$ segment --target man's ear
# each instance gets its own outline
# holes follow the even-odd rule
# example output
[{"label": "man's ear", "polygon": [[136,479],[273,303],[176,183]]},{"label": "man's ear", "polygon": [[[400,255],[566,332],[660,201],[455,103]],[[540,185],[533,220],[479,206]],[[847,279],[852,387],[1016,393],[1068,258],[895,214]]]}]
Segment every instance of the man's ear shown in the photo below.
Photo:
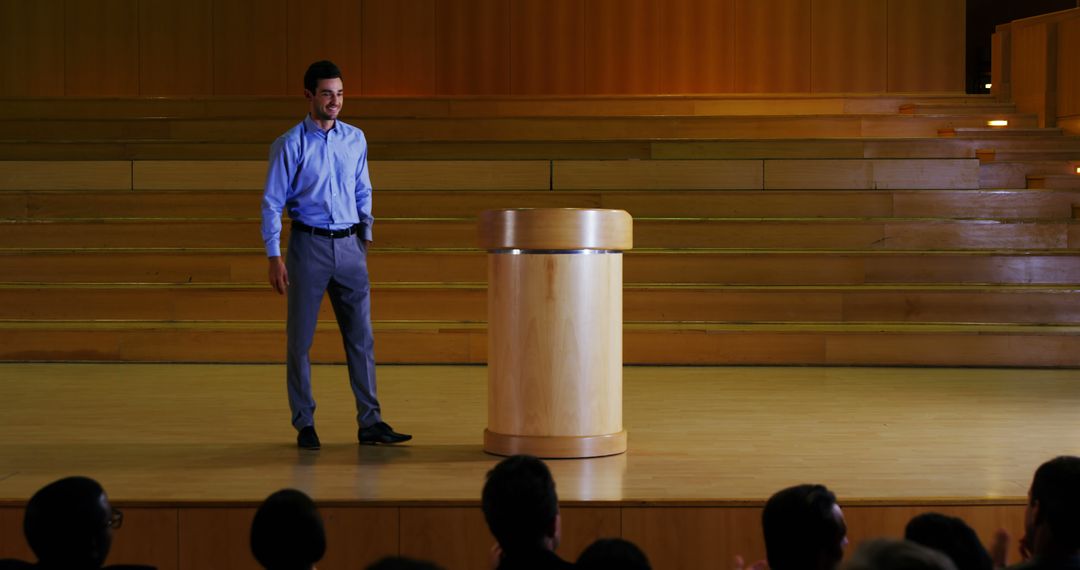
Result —
[{"label": "man's ear", "polygon": [[310,101],[314,96],[314,94],[307,89],[305,87],[304,92],[305,99]]}]

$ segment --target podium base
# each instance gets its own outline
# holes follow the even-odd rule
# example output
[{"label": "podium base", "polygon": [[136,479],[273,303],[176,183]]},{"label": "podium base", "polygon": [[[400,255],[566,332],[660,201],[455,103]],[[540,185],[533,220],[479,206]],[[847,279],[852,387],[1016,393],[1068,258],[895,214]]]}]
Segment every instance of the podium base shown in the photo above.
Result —
[{"label": "podium base", "polygon": [[529,436],[500,434],[484,429],[484,451],[491,454],[503,456],[526,454],[548,459],[588,458],[621,454],[627,450],[627,435],[625,430],[612,434],[593,436]]}]

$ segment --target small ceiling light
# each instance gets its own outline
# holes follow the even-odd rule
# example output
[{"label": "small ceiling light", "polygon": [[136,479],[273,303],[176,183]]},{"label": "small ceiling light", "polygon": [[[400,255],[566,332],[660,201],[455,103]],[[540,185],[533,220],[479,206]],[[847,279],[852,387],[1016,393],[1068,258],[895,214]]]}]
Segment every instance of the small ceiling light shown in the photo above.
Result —
[{"label": "small ceiling light", "polygon": [[1076,174],[1080,174],[1080,166],[1077,166],[1075,170]]},{"label": "small ceiling light", "polygon": [[992,89],[992,84],[990,83],[986,83],[984,86],[986,90]]},{"label": "small ceiling light", "polygon": [[991,120],[987,122],[988,126],[993,127],[1004,127],[1008,126],[1008,121],[999,119],[1000,120]]}]

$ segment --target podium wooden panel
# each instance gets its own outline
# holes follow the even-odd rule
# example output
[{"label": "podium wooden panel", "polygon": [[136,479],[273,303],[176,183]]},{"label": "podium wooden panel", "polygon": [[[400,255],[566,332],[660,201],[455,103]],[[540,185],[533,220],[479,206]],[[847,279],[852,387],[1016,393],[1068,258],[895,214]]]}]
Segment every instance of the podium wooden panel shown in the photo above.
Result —
[{"label": "podium wooden panel", "polygon": [[488,324],[488,424],[484,439],[484,451],[498,455],[529,454],[547,458],[592,457],[624,453],[627,445],[622,423],[622,251],[632,247],[632,219],[625,211],[585,209],[514,209],[485,211],[480,218],[481,246],[489,251]]}]

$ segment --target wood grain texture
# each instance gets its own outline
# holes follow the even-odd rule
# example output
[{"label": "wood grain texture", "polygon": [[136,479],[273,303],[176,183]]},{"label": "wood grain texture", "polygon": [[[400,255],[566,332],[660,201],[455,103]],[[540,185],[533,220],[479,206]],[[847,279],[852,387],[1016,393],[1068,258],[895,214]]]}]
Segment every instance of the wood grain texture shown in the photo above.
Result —
[{"label": "wood grain texture", "polygon": [[390,507],[353,507],[320,507],[320,513],[323,518],[327,541],[327,551],[319,566],[329,568],[362,568],[383,557],[399,554],[399,532],[400,516],[399,509]]},{"label": "wood grain texture", "polygon": [[131,163],[127,161],[66,161],[57,163],[42,161],[2,161],[0,165],[0,190],[47,190],[76,189],[89,190],[125,190],[131,188]]},{"label": "wood grain texture", "polygon": [[660,161],[555,161],[553,168],[553,189],[558,190],[624,190],[639,189],[643,190],[678,189],[761,189],[763,185],[763,175],[762,160],[664,160]]},{"label": "wood grain texture", "polygon": [[516,95],[573,95],[586,93],[585,72],[585,2],[578,0],[510,0],[510,91]]},{"label": "wood grain texture", "polygon": [[288,88],[290,84],[287,75],[287,47],[288,28],[286,0],[215,0],[213,4],[213,31],[214,95],[249,95],[282,96],[297,92]]},{"label": "wood grain texture", "polygon": [[676,570],[701,568],[703,560],[732,561],[736,555],[741,555],[750,563],[765,558],[764,542],[761,533],[761,508],[704,508],[692,509],[670,508],[623,508],[623,537],[635,543],[645,551],[653,567]]},{"label": "wood grain texture", "polygon": [[809,46],[811,41],[811,0],[735,0],[735,92],[748,93],[779,92],[809,92],[811,88],[811,62]]},{"label": "wood grain texture", "polygon": [[0,0],[0,97],[62,97],[65,90],[65,39],[64,28],[56,23],[64,21],[64,0],[43,0],[32,2],[21,0]]},{"label": "wood grain texture", "polygon": [[[287,0],[288,19],[287,55],[285,94],[299,96],[303,95],[303,76],[308,66],[315,61],[332,60],[341,71],[346,96],[359,96],[363,93],[362,68],[362,0],[333,0],[315,3],[298,0]],[[350,108],[346,103],[342,109]]]},{"label": "wood grain texture", "polygon": [[1022,112],[1039,114],[1039,125],[1046,125],[1048,109],[1048,93],[1051,79],[1049,75],[1051,51],[1049,43],[1050,37],[1047,23],[1040,22],[1035,24],[1017,25],[1012,26],[1012,95],[1018,109]]},{"label": "wood grain texture", "polygon": [[363,0],[362,65],[364,95],[430,95],[436,92],[436,9],[435,0],[396,0],[392,3],[381,0]]},{"label": "wood grain texture", "polygon": [[139,92],[139,60],[138,7],[137,0],[66,0],[64,9],[65,43],[65,96],[136,96]]},{"label": "wood grain texture", "polygon": [[965,34],[965,0],[905,0],[888,2],[888,92],[963,92],[965,88]]},{"label": "wood grain texture", "polygon": [[1080,10],[1075,10],[1075,16],[1059,23],[1058,27],[1057,64],[1057,93],[1058,99],[1057,114],[1059,118],[1069,117],[1080,118]]},{"label": "wood grain texture", "polygon": [[124,514],[124,525],[115,532],[107,564],[146,564],[154,566],[161,570],[174,570],[178,568],[179,555],[178,532],[179,519],[178,508],[132,508],[120,506]]},{"label": "wood grain texture", "polygon": [[179,570],[212,570],[223,569],[258,570],[260,566],[246,546],[250,544],[250,529],[257,507],[252,507],[188,508],[179,510],[179,529],[177,535],[179,554]]},{"label": "wood grain texture", "polygon": [[213,21],[212,0],[140,0],[138,5],[139,19],[138,35],[139,75],[139,96],[188,95],[207,96],[213,94]]},{"label": "wood grain texture", "polygon": [[811,59],[811,92],[884,92],[887,88],[887,0],[812,0]]},{"label": "wood grain texture", "polygon": [[660,75],[660,92],[665,93],[728,93],[734,91],[735,64],[735,17],[734,0],[665,0],[660,10]]},{"label": "wood grain texture", "polygon": [[436,6],[436,42],[439,47],[436,58],[436,93],[449,95],[506,95],[510,93],[510,37],[511,31],[510,0],[440,0]]},{"label": "wood grain texture", "polygon": [[594,94],[618,93],[653,94],[660,92],[660,55],[659,0],[590,0],[585,7],[585,93]]}]

